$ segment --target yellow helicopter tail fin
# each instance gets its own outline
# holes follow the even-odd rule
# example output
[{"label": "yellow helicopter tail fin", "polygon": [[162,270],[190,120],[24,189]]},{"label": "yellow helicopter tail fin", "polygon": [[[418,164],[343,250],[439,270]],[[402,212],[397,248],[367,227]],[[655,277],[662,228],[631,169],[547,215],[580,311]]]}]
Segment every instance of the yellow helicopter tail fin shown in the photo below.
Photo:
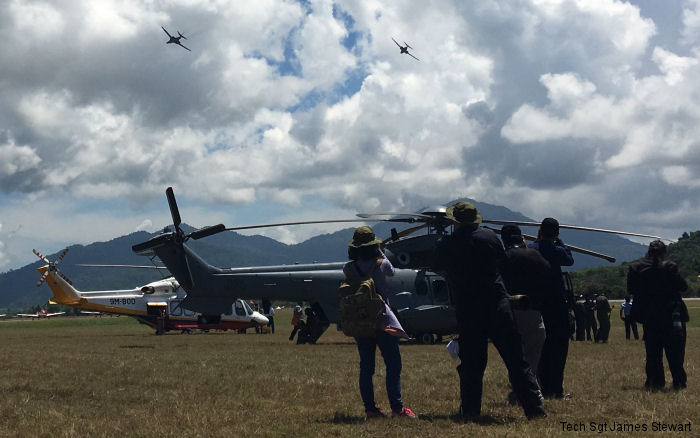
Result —
[{"label": "yellow helicopter tail fin", "polygon": [[50,270],[48,264],[38,268],[37,269],[42,276],[53,293],[53,297],[50,299],[50,303],[71,306],[78,304],[81,297],[80,293],[61,275],[60,275],[56,269]]}]

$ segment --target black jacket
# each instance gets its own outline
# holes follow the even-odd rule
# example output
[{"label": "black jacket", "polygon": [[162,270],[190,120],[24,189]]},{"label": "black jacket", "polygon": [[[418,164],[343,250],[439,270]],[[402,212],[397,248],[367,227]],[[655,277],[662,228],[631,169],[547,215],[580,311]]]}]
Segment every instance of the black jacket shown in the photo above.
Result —
[{"label": "black jacket", "polygon": [[452,296],[452,301],[455,305],[459,314],[465,312],[469,314],[476,312],[483,305],[492,305],[501,299],[508,297],[500,272],[500,268],[506,256],[501,242],[493,231],[479,227],[475,229],[468,227],[461,227],[451,235],[446,235],[438,241],[435,253],[435,270],[444,274],[448,282]]},{"label": "black jacket", "polygon": [[541,310],[546,290],[546,278],[547,274],[550,269],[550,264],[537,250],[530,248],[518,246],[512,246],[505,251],[507,257],[502,266],[501,272],[508,292],[512,295],[524,294],[530,298],[531,305],[533,309]]},{"label": "black jacket", "polygon": [[687,284],[678,272],[678,266],[672,262],[647,257],[630,263],[627,278],[627,292],[635,297],[631,313],[632,320],[646,324],[655,325],[668,325],[674,320],[688,321],[687,309],[683,303],[681,293],[687,289]]}]

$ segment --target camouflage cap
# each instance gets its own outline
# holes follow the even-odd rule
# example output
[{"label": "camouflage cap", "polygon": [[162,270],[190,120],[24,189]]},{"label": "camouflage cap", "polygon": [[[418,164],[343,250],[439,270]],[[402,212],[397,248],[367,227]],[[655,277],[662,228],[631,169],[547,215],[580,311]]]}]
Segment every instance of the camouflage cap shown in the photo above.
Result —
[{"label": "camouflage cap", "polygon": [[382,244],[382,240],[376,237],[371,227],[367,226],[361,226],[356,229],[353,235],[353,237],[349,244],[350,247],[356,248],[378,244]]},{"label": "camouflage cap", "polygon": [[474,224],[478,224],[482,222],[482,218],[474,205],[465,201],[461,201],[455,204],[454,204],[446,209],[446,216],[458,223],[467,225]]}]

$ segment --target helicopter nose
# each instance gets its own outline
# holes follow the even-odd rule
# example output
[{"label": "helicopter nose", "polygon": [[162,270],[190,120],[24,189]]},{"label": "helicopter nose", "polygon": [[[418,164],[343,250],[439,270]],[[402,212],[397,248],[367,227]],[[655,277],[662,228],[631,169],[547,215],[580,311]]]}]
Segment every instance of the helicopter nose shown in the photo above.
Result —
[{"label": "helicopter nose", "polygon": [[269,319],[263,315],[258,312],[254,311],[252,317],[251,317],[253,321],[260,325],[265,325],[269,323]]}]

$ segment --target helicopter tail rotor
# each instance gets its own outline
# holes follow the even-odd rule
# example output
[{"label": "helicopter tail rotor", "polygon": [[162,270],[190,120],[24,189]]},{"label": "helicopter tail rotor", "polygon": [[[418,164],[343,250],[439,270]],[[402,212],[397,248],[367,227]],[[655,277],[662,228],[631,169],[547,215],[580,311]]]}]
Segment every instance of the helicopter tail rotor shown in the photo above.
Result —
[{"label": "helicopter tail rotor", "polygon": [[40,279],[36,284],[37,287],[41,286],[46,280],[50,272],[55,272],[60,276],[67,282],[72,285],[72,282],[63,274],[57,270],[57,266],[67,253],[69,250],[69,248],[65,248],[58,256],[54,262],[52,262],[45,256],[39,252],[35,249],[33,249],[33,253],[41,260],[48,264],[48,269],[44,271]]}]

